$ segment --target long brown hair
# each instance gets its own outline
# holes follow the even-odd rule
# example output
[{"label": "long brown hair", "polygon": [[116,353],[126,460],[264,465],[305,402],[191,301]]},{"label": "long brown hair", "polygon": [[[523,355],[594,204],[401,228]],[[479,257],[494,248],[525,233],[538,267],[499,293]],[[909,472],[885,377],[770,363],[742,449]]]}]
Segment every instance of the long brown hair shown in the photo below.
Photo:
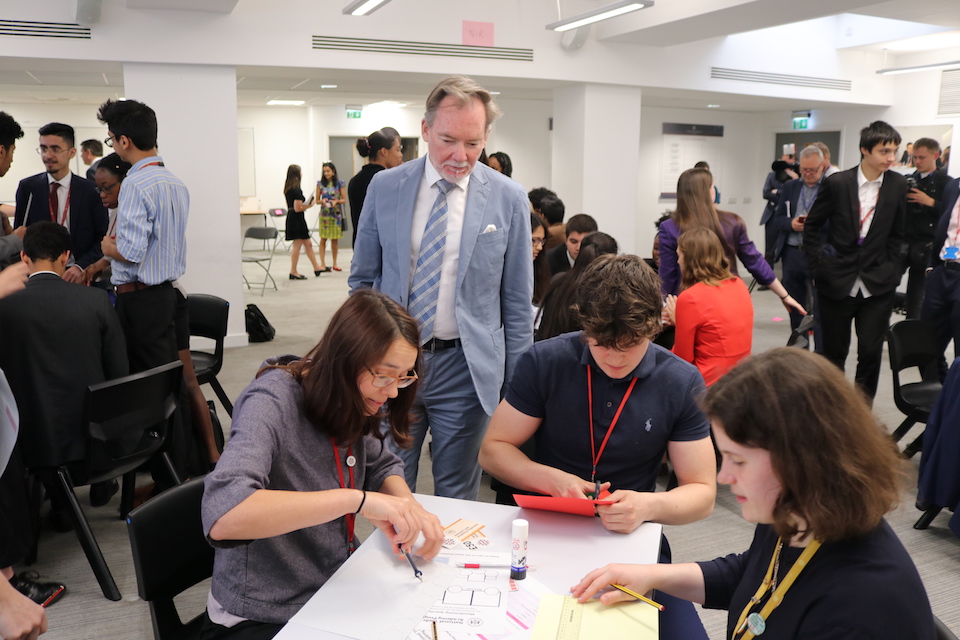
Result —
[{"label": "long brown hair", "polygon": [[[355,443],[363,436],[372,434],[382,440],[386,434],[380,431],[381,414],[367,415],[367,406],[356,382],[361,374],[376,367],[396,340],[403,340],[417,350],[416,370],[421,371],[420,336],[417,323],[401,306],[387,296],[371,289],[362,289],[353,293],[335,313],[319,343],[303,358],[290,364],[265,367],[258,372],[258,376],[268,369],[277,368],[284,369],[300,383],[303,389],[304,414],[315,427],[336,440],[340,446]],[[398,397],[388,400],[386,417],[390,425],[390,433],[399,444],[409,444],[410,414],[418,386],[416,382],[412,386],[398,390]]]},{"label": "long brown hair", "polygon": [[291,189],[300,187],[301,183],[301,166],[294,164],[288,166],[284,189],[284,195]]},{"label": "long brown hair", "polygon": [[877,526],[884,514],[898,503],[904,473],[896,446],[871,412],[862,393],[848,381],[840,370],[823,357],[797,348],[777,348],[745,360],[709,388],[701,405],[712,421],[717,421],[734,443],[769,450],[772,467],[783,487],[774,509],[774,529],[785,539],[798,533],[795,515],[803,519],[812,535],[824,542],[833,542],[865,534]]},{"label": "long brown hair", "polygon": [[677,188],[677,207],[671,216],[682,234],[697,227],[704,227],[713,231],[718,237],[731,265],[736,261],[736,250],[728,242],[724,227],[732,227],[738,230],[745,226],[743,220],[736,214],[718,210],[714,204],[711,189],[713,182],[712,174],[707,169],[695,168],[684,171],[679,178]]},{"label": "long brown hair", "polygon": [[677,251],[683,253],[682,280],[682,287],[686,289],[698,283],[703,283],[709,286],[717,286],[720,282],[734,277],[729,269],[729,262],[724,253],[720,240],[712,230],[702,227],[689,230],[678,238]]}]

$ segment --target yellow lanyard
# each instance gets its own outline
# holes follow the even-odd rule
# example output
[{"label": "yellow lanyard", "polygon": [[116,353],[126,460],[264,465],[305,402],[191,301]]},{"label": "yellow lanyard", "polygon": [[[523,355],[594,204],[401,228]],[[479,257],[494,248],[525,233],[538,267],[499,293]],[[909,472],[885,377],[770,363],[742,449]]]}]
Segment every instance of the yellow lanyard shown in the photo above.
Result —
[{"label": "yellow lanyard", "polygon": [[783,540],[778,538],[777,545],[764,579],[754,596],[748,602],[739,618],[733,634],[733,639],[736,640],[738,634],[743,634],[739,640],[750,640],[764,632],[767,620],[774,609],[778,607],[786,593],[821,545],[820,541],[815,539],[807,546],[784,579],[776,588],[765,605],[759,613],[749,613],[750,609],[759,601],[771,586],[774,568],[778,561],[783,545]]}]

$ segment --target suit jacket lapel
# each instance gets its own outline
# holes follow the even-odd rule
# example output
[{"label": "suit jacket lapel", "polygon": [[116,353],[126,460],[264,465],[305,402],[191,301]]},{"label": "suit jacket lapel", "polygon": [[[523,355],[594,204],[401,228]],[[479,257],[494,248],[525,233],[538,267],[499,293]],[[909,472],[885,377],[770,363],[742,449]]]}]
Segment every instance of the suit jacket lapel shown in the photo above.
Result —
[{"label": "suit jacket lapel", "polygon": [[465,274],[481,230],[481,226],[485,221],[486,207],[490,192],[489,184],[479,167],[475,167],[470,179],[469,184],[462,228],[456,289],[458,295],[464,279]]},{"label": "suit jacket lapel", "polygon": [[850,211],[853,220],[854,230],[859,240],[860,222],[861,210],[859,198],[858,173],[859,167],[851,170],[847,179],[849,192],[848,194]]},{"label": "suit jacket lapel", "polygon": [[[410,275],[411,249],[412,221],[420,183],[424,172],[426,156],[418,160],[402,165],[406,170],[399,180],[397,197],[394,204],[396,221],[396,241],[397,263],[400,267],[399,272],[402,299],[408,303],[407,297],[410,289]],[[399,205],[401,203],[410,203],[409,207]]]}]

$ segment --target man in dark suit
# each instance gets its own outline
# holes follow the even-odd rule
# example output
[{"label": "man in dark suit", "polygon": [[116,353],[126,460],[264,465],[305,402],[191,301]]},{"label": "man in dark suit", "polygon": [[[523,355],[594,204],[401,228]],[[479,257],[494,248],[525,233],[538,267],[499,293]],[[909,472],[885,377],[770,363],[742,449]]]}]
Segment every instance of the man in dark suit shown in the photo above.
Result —
[{"label": "man in dark suit", "polygon": [[[782,184],[777,205],[769,225],[775,232],[775,242],[772,249],[772,263],[782,259],[782,283],[791,297],[800,302],[808,309],[812,308],[815,318],[820,315],[806,259],[802,250],[804,227],[809,211],[816,199],[821,187],[824,167],[824,155],[816,145],[810,145],[801,150],[799,166],[801,177]],[[804,317],[791,308],[790,313],[790,328],[795,331]],[[814,332],[818,351],[822,348],[819,324]]]},{"label": "man in dark suit", "polygon": [[102,158],[103,154],[103,144],[99,140],[93,139],[89,139],[81,142],[81,161],[88,167],[84,176],[92,182],[95,181],[95,173]]},{"label": "man in dark suit", "polygon": [[936,336],[944,351],[952,338],[955,356],[960,356],[960,177],[948,183],[943,192],[942,207],[942,214],[936,228],[927,275],[925,295],[920,314],[921,319],[932,323],[936,328]]},{"label": "man in dark suit", "polygon": [[578,214],[571,217],[567,223],[565,231],[566,242],[547,251],[547,259],[551,272],[551,276],[568,271],[573,265],[579,253],[581,240],[589,234],[598,230],[598,226],[594,218],[586,214]]},{"label": "man in dark suit", "polygon": [[81,427],[83,405],[87,386],[128,374],[125,343],[117,317],[106,293],[100,289],[70,285],[63,280],[71,244],[69,233],[61,226],[48,221],[30,225],[25,235],[22,257],[31,274],[25,289],[0,300],[0,330],[7,338],[0,353],[0,366],[6,374],[20,410],[21,428],[18,443],[27,468],[59,465],[84,459],[86,447]]},{"label": "man in dark suit", "polygon": [[62,278],[68,282],[85,283],[84,269],[102,257],[100,244],[108,225],[108,215],[92,182],[70,172],[70,160],[76,155],[74,131],[71,126],[60,123],[51,123],[39,128],[40,140],[39,151],[47,172],[23,179],[17,189],[14,228],[31,225],[41,221],[56,222],[69,230],[72,241],[71,252],[73,259]]},{"label": "man in dark suit", "polygon": [[855,380],[870,399],[875,396],[881,365],[883,340],[889,325],[895,290],[901,279],[901,251],[908,184],[903,176],[887,170],[896,163],[897,150],[901,140],[899,133],[886,122],[876,121],[861,131],[860,146],[862,160],[859,166],[830,176],[824,183],[805,223],[803,246],[819,297],[824,355],[843,370],[849,349],[851,321],[855,321],[858,341],[858,362]]}]

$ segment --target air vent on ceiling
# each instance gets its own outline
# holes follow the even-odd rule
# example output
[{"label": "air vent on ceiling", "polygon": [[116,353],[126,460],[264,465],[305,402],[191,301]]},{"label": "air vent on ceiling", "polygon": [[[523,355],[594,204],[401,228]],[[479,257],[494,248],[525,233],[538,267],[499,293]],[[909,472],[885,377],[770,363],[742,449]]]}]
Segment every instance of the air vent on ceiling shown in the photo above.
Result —
[{"label": "air vent on ceiling", "polygon": [[769,73],[735,69],[711,67],[711,78],[773,84],[786,85],[813,88],[852,91],[852,82],[847,80]]},{"label": "air vent on ceiling", "polygon": [[91,39],[91,29],[75,23],[61,23],[6,20],[0,19],[0,36],[13,36],[43,38]]},{"label": "air vent on ceiling", "polygon": [[960,115],[960,69],[955,70],[946,70],[941,72],[941,81],[938,111],[938,115]]},{"label": "air vent on ceiling", "polygon": [[379,53],[397,53],[401,54],[490,59],[522,61],[533,61],[533,50],[529,49],[464,45],[373,39],[318,36],[312,36],[312,49],[356,51]]}]

